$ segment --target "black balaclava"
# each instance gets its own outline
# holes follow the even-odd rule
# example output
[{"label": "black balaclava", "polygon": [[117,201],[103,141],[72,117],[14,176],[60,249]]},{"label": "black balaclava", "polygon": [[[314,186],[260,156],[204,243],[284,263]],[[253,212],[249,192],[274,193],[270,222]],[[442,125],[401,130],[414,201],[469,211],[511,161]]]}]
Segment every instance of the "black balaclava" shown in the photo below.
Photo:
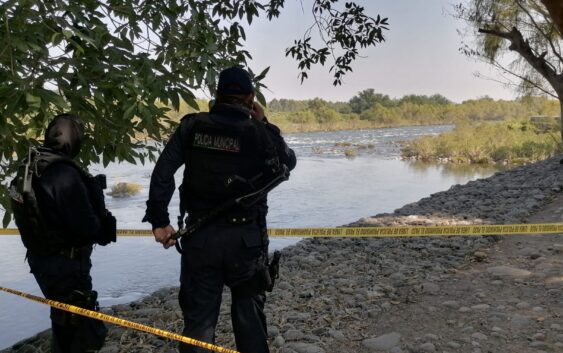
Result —
[{"label": "black balaclava", "polygon": [[47,128],[45,135],[45,139],[44,146],[66,155],[71,158],[74,158],[79,152],[81,147],[81,143],[84,136],[84,123],[77,116],[69,114],[62,114],[56,116],[50,123]]}]

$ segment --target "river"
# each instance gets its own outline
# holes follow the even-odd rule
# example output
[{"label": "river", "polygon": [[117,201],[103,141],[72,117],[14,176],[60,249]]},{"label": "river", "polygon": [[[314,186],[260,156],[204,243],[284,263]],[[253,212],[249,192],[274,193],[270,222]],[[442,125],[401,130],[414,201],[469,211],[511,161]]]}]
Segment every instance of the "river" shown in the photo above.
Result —
[{"label": "river", "polygon": [[[400,160],[398,142],[450,130],[453,126],[422,126],[366,130],[288,134],[285,139],[298,155],[298,163],[288,182],[282,184],[269,195],[270,212],[268,219],[269,227],[330,227],[350,223],[360,218],[394,210],[404,205],[455,185],[494,174],[495,170],[416,163]],[[99,293],[100,305],[105,306],[134,301],[162,287],[177,286],[179,277],[179,256],[173,248],[165,250],[150,237],[119,238],[117,243],[95,249],[92,259],[94,267],[92,273],[94,287]],[[117,218],[119,228],[136,229],[149,229],[149,225],[140,222],[144,213],[150,175],[154,164],[138,165],[112,163],[106,169],[95,165],[90,172],[107,174],[108,187],[120,182],[134,182],[143,186],[138,194],[128,198],[106,198],[107,206]],[[48,307],[0,291],[0,350],[49,327]],[[2,236],[0,240],[0,285],[42,296],[24,260],[25,250],[17,236]],[[273,238],[271,242],[271,250],[292,244],[297,240],[293,238]],[[178,202],[176,193],[169,207],[172,220],[176,219]],[[357,156],[346,157],[345,150],[356,150]],[[181,169],[176,176],[179,182],[181,175]]]}]

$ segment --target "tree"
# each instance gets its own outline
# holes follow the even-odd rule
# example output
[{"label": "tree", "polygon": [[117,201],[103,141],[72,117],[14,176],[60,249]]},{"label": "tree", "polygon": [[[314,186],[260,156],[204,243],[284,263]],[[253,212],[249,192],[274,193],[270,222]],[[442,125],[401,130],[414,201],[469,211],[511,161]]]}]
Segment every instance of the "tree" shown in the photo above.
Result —
[{"label": "tree", "polygon": [[452,103],[447,98],[439,94],[435,94],[431,96],[420,95],[410,94],[411,95],[406,95],[397,101],[399,105],[407,102],[415,104],[428,104],[447,105]]},{"label": "tree", "polygon": [[327,101],[317,97],[311,100],[308,100],[307,104],[307,108],[313,111],[319,110],[325,108],[327,108],[329,104]]},{"label": "tree", "polygon": [[390,107],[394,106],[394,102],[388,95],[384,95],[379,93],[375,93],[374,89],[369,88],[360,92],[355,96],[350,99],[349,104],[353,112],[358,114],[373,107],[375,104],[379,103],[386,107]]},{"label": "tree", "polygon": [[[563,140],[563,54],[561,49],[563,28],[563,4],[558,0],[471,0],[468,5],[463,4],[457,5],[456,10],[457,15],[466,21],[472,29],[476,29],[478,34],[474,49],[467,45],[462,49],[464,53],[483,59],[512,77],[516,79],[520,91],[525,94],[532,94],[539,93],[559,99],[561,116],[561,135]],[[516,55],[505,56],[508,51]]]},{"label": "tree", "polygon": [[[79,160],[85,165],[102,160],[105,166],[112,160],[135,162],[155,158],[155,146],[144,144],[140,137],[159,141],[175,123],[164,114],[171,108],[178,110],[182,100],[198,110],[193,91],[204,88],[213,93],[219,70],[235,64],[246,66],[251,54],[245,48],[245,26],[251,26],[255,18],[264,17],[273,21],[283,9],[285,0],[179,0],[157,1],[125,0],[7,0],[0,3],[0,133],[2,141],[0,148],[0,204],[6,208],[4,226],[10,220],[9,201],[5,181],[14,172],[15,162],[25,156],[29,146],[38,145],[49,119],[55,114],[68,111],[76,113],[85,120],[91,133],[86,139]],[[285,52],[296,59],[303,81],[312,65],[329,63],[335,84],[340,84],[344,74],[352,70],[351,65],[361,49],[384,41],[383,31],[387,30],[387,19],[379,16],[375,19],[367,15],[362,7],[350,1],[343,5],[337,0],[312,0],[313,26]],[[268,72],[267,68],[254,76],[260,102],[266,103],[260,91],[263,86],[260,82]],[[318,29],[322,45],[316,48],[311,45],[314,27]]]},{"label": "tree", "polygon": [[303,110],[301,110],[289,115],[289,120],[293,123],[305,124],[308,123],[314,123],[316,120],[315,115],[311,110],[307,109]]}]

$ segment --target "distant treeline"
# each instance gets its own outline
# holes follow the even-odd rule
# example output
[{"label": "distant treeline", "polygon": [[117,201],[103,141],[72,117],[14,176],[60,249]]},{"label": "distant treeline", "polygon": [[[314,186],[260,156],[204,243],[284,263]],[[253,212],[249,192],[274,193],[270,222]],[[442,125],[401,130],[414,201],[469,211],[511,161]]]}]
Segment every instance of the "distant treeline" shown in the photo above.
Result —
[{"label": "distant treeline", "polygon": [[373,89],[368,89],[359,93],[347,102],[331,102],[318,98],[307,100],[273,99],[268,105],[269,116],[286,131],[331,130],[344,127],[355,128],[402,126],[406,125],[455,124],[465,121],[497,121],[536,116],[558,116],[560,111],[558,101],[541,97],[526,97],[513,101],[496,100],[487,97],[455,103],[438,94],[430,96],[420,95],[408,95],[396,99],[383,94],[375,93]]},{"label": "distant treeline", "polygon": [[[266,110],[268,118],[279,126],[285,132],[370,128],[415,125],[442,124],[456,124],[469,121],[498,121],[527,118],[534,116],[558,116],[560,112],[559,101],[542,97],[526,97],[511,101],[497,100],[487,97],[465,101],[461,103],[455,103],[438,94],[429,96],[423,95],[406,95],[400,98],[392,98],[387,95],[377,93],[372,89],[365,89],[346,102],[332,102],[318,98],[307,100],[277,99],[271,100],[268,104]],[[197,100],[202,111],[206,111],[208,107],[208,101]],[[184,103],[178,118],[191,110]]]}]

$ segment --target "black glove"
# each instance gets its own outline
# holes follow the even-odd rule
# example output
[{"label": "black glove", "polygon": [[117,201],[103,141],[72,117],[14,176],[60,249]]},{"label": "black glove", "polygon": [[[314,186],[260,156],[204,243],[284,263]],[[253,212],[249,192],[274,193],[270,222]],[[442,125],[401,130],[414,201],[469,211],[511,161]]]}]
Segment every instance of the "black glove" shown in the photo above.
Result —
[{"label": "black glove", "polygon": [[106,210],[105,214],[102,218],[101,223],[101,233],[100,238],[97,243],[102,246],[104,246],[110,243],[116,241],[116,233],[117,229],[116,226],[116,219],[111,212]]}]

